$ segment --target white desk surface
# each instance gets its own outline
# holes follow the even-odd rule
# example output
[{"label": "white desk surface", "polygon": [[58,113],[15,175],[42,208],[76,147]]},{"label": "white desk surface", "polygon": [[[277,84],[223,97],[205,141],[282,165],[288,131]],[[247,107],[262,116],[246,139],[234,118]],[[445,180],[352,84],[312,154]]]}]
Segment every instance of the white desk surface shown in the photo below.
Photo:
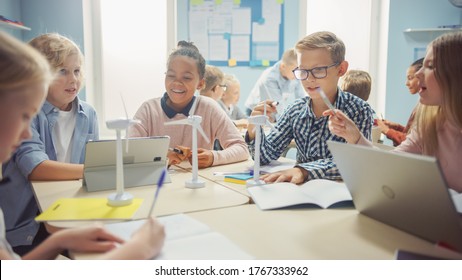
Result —
[{"label": "white desk surface", "polygon": [[[214,176],[213,173],[216,172],[244,172],[249,170],[249,168],[253,168],[254,162],[250,157],[248,160],[240,162],[230,164],[211,167],[203,169],[199,169],[198,174],[201,177],[209,180],[224,186],[228,188],[238,192],[246,196],[250,197],[250,194],[248,193],[246,185],[238,184],[224,181],[224,176]],[[186,162],[182,162],[178,167],[190,172],[191,168],[190,164]],[[282,157],[277,160],[284,163],[288,162],[292,162],[295,164],[294,160]]]},{"label": "white desk surface", "polygon": [[[185,213],[240,205],[249,203],[249,198],[236,192],[224,187],[209,180],[204,180],[206,184],[205,188],[193,189],[185,188],[184,181],[191,178],[192,174],[179,168],[169,171],[172,182],[164,185],[159,194],[154,211],[154,215],[159,216],[180,213]],[[43,210],[48,208],[55,201],[60,198],[87,197],[106,197],[116,190],[96,192],[88,192],[83,188],[81,180],[74,180],[72,181],[33,182],[33,189],[40,208]],[[129,188],[124,191],[131,193],[136,198],[144,198],[143,202],[132,219],[138,219],[146,217],[148,214],[153,200],[156,187],[155,185]],[[58,227],[72,227],[90,223],[92,222],[49,222],[50,225]]]},{"label": "white desk surface", "polygon": [[210,226],[212,230],[219,232],[227,237],[242,249],[257,259],[394,259],[396,249],[405,249],[409,251],[425,253],[429,255],[450,258],[462,258],[460,254],[438,247],[424,240],[369,218],[352,209],[307,209],[262,211],[255,205],[243,205],[234,207],[192,213],[188,215]]}]

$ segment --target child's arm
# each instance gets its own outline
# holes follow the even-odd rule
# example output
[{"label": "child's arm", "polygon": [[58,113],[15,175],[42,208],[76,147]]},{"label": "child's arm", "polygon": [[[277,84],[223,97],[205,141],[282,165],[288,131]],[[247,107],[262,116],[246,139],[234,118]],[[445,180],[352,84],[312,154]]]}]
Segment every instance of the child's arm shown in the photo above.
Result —
[{"label": "child's arm", "polygon": [[84,167],[83,164],[75,164],[59,162],[51,160],[45,160],[36,166],[29,175],[28,179],[32,181],[33,180],[70,180],[79,179],[83,178],[83,171]]},{"label": "child's arm", "polygon": [[116,248],[116,243],[123,243],[123,240],[110,233],[103,228],[104,227],[90,227],[67,229],[56,232],[51,235],[36,248],[24,256],[22,258],[27,260],[42,259],[55,259],[63,250],[69,250],[79,252],[106,252],[115,248]]},{"label": "child's arm", "polygon": [[393,129],[389,129],[385,134],[387,138],[393,141],[393,145],[396,146],[397,146],[406,139],[407,135],[407,133],[401,132]]},{"label": "child's arm", "polygon": [[295,167],[285,170],[269,174],[262,175],[260,178],[261,179],[268,183],[277,182],[290,182],[296,184],[300,184],[304,182],[308,176],[308,171],[305,169],[301,167]]},{"label": "child's arm", "polygon": [[12,255],[3,248],[0,248],[0,260],[12,260],[14,259]]},{"label": "child's arm", "polygon": [[[207,119],[209,119],[212,138],[218,139],[223,150],[218,151],[210,150],[206,153],[200,153],[204,156],[207,156],[208,152],[211,152],[213,156],[212,166],[232,163],[247,160],[249,156],[249,152],[246,144],[241,134],[228,116],[217,104],[206,101],[208,105],[199,105],[207,109]],[[213,139],[211,139],[211,143],[213,146]]]},{"label": "child's arm", "polygon": [[356,124],[347,116],[343,112],[339,110],[335,110],[335,115],[330,109],[323,112],[323,116],[329,116],[329,129],[333,134],[343,138],[350,144],[356,144],[360,139],[362,135]]}]

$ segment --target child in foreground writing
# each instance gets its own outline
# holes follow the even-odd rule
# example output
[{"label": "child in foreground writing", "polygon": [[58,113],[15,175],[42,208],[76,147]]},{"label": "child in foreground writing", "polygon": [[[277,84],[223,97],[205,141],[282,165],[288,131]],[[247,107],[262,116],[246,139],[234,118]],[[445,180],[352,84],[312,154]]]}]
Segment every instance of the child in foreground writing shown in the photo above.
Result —
[{"label": "child in foreground writing", "polygon": [[[48,63],[37,51],[8,35],[0,31],[0,163],[8,160],[21,143],[21,142],[32,137],[30,126],[32,120],[39,111],[45,99],[48,87],[53,78]],[[55,259],[63,250],[71,250],[75,252],[107,252],[100,258],[107,259],[146,259],[151,258],[158,254],[162,248],[165,236],[164,229],[155,219],[149,218],[147,222],[126,242],[108,232],[102,227],[96,226],[61,230],[52,234],[35,248],[23,256],[23,259]],[[12,249],[5,236],[5,228],[3,212],[0,207],[0,260],[20,258]],[[4,183],[9,181],[9,178],[0,176],[0,187],[4,187]],[[124,243],[117,248],[118,243]]]}]

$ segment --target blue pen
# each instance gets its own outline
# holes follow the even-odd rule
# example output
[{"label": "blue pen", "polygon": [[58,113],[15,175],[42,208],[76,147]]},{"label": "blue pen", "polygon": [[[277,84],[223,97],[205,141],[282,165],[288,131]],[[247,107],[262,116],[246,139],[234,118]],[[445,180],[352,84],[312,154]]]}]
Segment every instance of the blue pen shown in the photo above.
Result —
[{"label": "blue pen", "polygon": [[149,212],[148,218],[151,217],[154,207],[156,203],[156,201],[158,197],[159,192],[161,188],[162,187],[165,180],[166,172],[167,172],[165,168],[164,168],[160,176],[157,184],[157,188],[155,194],[154,199]]}]

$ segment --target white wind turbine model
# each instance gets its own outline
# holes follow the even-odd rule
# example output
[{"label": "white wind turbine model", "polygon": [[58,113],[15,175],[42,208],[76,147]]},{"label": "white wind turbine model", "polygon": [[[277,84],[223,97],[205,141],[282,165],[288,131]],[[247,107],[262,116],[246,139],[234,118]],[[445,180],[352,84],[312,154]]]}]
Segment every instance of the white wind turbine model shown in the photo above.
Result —
[{"label": "white wind turbine model", "polygon": [[121,134],[121,130],[126,130],[126,149],[128,152],[128,129],[131,124],[135,123],[139,123],[139,121],[129,119],[125,105],[122,95],[121,96],[123,105],[125,110],[126,118],[120,118],[106,121],[107,129],[115,129],[117,138],[116,143],[116,193],[113,193],[108,196],[108,205],[116,207],[128,205],[132,203],[133,199],[133,195],[124,191],[124,179],[123,160],[123,156]]},{"label": "white wind turbine model", "polygon": [[253,176],[253,180],[247,180],[246,184],[248,187],[262,185],[266,183],[260,179],[260,155],[261,133],[262,129],[264,125],[268,125],[272,130],[275,127],[270,123],[266,113],[266,109],[267,105],[265,99],[264,106],[264,115],[250,116],[248,119],[249,123],[255,125],[254,132],[255,130],[255,144],[254,163]]},{"label": "white wind turbine model", "polygon": [[198,159],[197,136],[197,131],[199,131],[203,138],[209,143],[210,141],[209,139],[203,130],[201,126],[202,116],[194,115],[197,102],[198,98],[195,93],[195,99],[191,108],[189,112],[189,116],[185,119],[163,123],[166,125],[192,125],[192,176],[191,180],[184,181],[187,188],[200,188],[205,186],[205,182],[198,179]]}]

